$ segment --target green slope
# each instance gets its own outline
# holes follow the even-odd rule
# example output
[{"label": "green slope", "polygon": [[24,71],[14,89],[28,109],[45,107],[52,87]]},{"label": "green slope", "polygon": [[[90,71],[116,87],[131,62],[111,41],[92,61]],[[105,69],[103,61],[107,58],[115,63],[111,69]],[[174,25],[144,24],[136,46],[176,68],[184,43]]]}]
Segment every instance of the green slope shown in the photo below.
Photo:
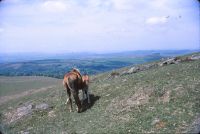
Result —
[{"label": "green slope", "polygon": [[[10,132],[51,133],[129,133],[145,133],[149,132],[154,133],[178,133],[192,131],[190,129],[192,124],[196,118],[199,118],[200,112],[200,60],[189,61],[163,66],[157,66],[147,70],[125,75],[121,75],[124,71],[128,71],[130,67],[114,70],[118,73],[116,76],[110,77],[112,72],[105,73],[93,76],[90,86],[90,90],[92,94],[92,103],[84,112],[80,113],[75,112],[75,103],[74,106],[74,112],[70,113],[65,103],[67,99],[66,93],[63,89],[62,85],[60,84],[61,80],[57,83],[55,88],[50,88],[49,90],[13,100],[1,105],[1,129],[6,132]],[[51,106],[51,109],[43,111],[37,111],[28,116],[25,117],[10,124],[6,124],[5,115],[10,109],[14,109],[27,102],[30,102],[36,104],[41,102],[45,102]],[[50,116],[52,112],[54,116]]]},{"label": "green slope", "polygon": [[59,80],[54,78],[47,77],[31,76],[26,76],[16,77],[18,76],[12,77],[0,76],[0,96],[11,95],[20,93],[24,91],[27,91],[33,89],[37,89],[50,86],[53,86],[58,83]]}]

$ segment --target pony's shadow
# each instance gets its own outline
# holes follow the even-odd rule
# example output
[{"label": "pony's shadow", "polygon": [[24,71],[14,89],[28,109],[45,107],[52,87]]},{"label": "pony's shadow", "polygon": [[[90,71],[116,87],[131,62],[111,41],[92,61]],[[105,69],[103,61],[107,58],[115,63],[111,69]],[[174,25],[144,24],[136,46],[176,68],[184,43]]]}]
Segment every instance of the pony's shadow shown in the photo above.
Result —
[{"label": "pony's shadow", "polygon": [[88,103],[87,98],[84,100],[83,99],[82,106],[82,112],[84,112],[88,109],[92,108],[96,101],[100,99],[100,96],[96,96],[93,94],[88,95],[90,96],[90,103]]}]

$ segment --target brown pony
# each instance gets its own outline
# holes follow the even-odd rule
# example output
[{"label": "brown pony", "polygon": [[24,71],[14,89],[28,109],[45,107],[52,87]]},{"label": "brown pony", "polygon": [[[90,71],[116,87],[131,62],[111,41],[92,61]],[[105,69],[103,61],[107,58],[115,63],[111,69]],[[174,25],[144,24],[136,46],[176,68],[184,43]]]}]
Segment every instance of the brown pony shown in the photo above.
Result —
[{"label": "brown pony", "polygon": [[84,91],[85,93],[86,94],[88,99],[88,103],[90,103],[89,95],[88,92],[89,80],[89,76],[87,75],[81,76],[81,75],[79,70],[74,68],[75,69],[71,69],[73,70],[66,74],[65,75],[63,80],[63,84],[67,91],[68,98],[67,100],[67,104],[70,103],[70,107],[69,108],[71,113],[72,109],[72,103],[71,94],[73,95],[75,102],[77,106],[77,111],[80,112],[81,112],[82,108],[81,102],[79,98],[79,90],[82,89],[83,95],[84,98]]},{"label": "brown pony", "polygon": [[[82,78],[82,84],[80,88],[78,89],[82,89],[83,100],[84,98],[85,100],[85,96],[86,95],[88,100],[88,104],[90,104],[90,100],[89,93],[88,88],[89,90],[89,76],[87,75],[83,75]],[[84,96],[84,92],[86,94]]]}]

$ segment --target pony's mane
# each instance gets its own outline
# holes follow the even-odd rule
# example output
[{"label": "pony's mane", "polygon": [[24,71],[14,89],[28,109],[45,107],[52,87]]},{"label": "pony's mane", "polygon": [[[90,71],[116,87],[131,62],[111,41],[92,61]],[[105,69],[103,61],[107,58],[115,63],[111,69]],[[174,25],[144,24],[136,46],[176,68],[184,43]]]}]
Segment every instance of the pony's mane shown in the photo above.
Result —
[{"label": "pony's mane", "polygon": [[82,76],[79,70],[80,69],[74,68],[73,67],[72,72],[74,72],[80,75],[80,78]]}]

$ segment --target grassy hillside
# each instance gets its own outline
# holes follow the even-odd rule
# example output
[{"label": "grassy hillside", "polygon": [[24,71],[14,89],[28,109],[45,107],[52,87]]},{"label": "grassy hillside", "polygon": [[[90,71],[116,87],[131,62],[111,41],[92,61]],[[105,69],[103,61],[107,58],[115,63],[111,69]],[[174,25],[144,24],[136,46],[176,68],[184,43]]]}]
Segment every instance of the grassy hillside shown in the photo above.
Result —
[{"label": "grassy hillside", "polygon": [[12,77],[0,76],[0,97],[3,96],[16,94],[33,89],[39,89],[44,87],[53,86],[58,83],[59,80],[58,79],[46,77],[30,76]]},{"label": "grassy hillside", "polygon": [[[75,112],[75,103],[74,106],[74,112],[70,113],[65,103],[67,99],[66,92],[64,91],[60,80],[58,80],[54,87],[44,91],[14,99],[0,105],[1,117],[1,130],[5,132],[21,133],[25,132],[34,133],[137,133],[135,132],[145,133],[149,132],[154,133],[177,133],[193,131],[192,126],[195,121],[200,118],[200,100],[199,96],[200,92],[200,60],[196,60],[194,61],[185,61],[177,64],[173,64],[162,66],[154,66],[151,68],[135,73],[123,73],[126,72],[130,72],[132,66],[113,71],[92,76],[90,87],[92,102],[90,106],[85,105],[85,110],[81,113]],[[45,110],[36,111],[24,117],[13,122],[8,122],[6,114],[13,110],[25,105],[28,103],[34,105],[42,103],[47,103],[50,107],[49,109]],[[158,64],[156,63],[148,63],[151,64]]]}]

